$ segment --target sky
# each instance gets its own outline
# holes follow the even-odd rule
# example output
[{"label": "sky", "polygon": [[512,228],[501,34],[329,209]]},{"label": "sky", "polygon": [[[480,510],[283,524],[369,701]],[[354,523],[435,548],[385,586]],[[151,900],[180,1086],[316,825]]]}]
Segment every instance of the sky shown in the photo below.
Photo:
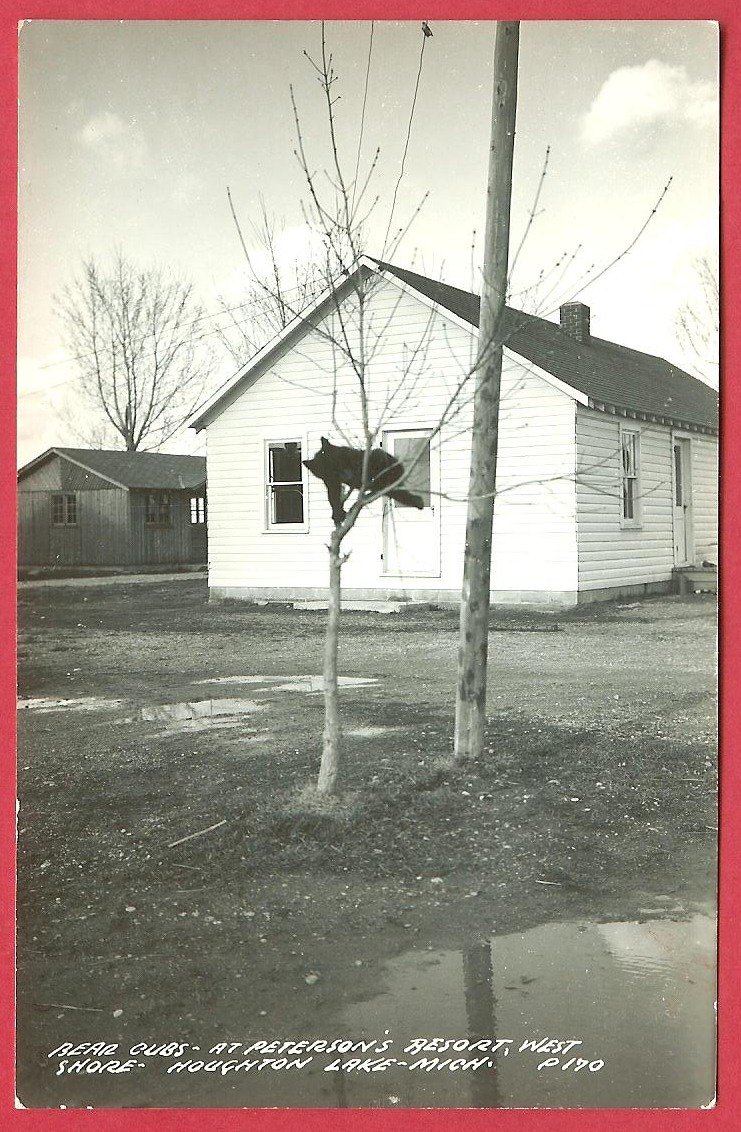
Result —
[{"label": "sky", "polygon": [[[258,219],[261,197],[279,223],[281,253],[288,260],[312,247],[301,204],[307,192],[295,155],[296,133],[289,90],[292,85],[312,169],[328,167],[328,142],[321,90],[306,54],[318,57],[321,25],[303,22],[125,22],[27,21],[20,30],[19,383],[18,463],[23,464],[53,444],[80,444],[63,418],[74,410],[74,363],[66,354],[53,300],[89,255],[105,261],[117,247],[142,266],[166,265],[191,279],[210,316],[207,326],[218,327],[218,295],[239,304],[246,268],[225,192],[229,185],[243,227]],[[718,254],[718,49],[716,25],[708,22],[605,22],[523,22],[521,28],[511,247],[527,233],[512,279],[512,303],[544,273],[559,285],[539,287],[539,311],[556,318],[558,303],[576,298],[591,305],[591,333],[660,356],[693,371],[693,359],[677,337],[677,309],[697,297],[696,260]],[[478,289],[490,131],[494,22],[436,22],[424,46],[420,22],[343,22],[325,25],[336,74],[338,143],[345,168],[354,172],[359,140],[361,177],[380,148],[372,195],[380,198],[369,223],[367,254],[380,254],[396,183],[394,226],[405,223],[427,197],[393,261],[465,288]],[[186,429],[165,446],[169,451],[204,452],[204,435]],[[224,351],[215,357],[209,389],[229,378],[235,364]],[[671,176],[670,188],[636,245],[593,283],[587,280],[620,257],[646,222]],[[563,279],[553,267],[563,256],[575,258]],[[531,215],[547,152],[549,157],[535,216]]]}]

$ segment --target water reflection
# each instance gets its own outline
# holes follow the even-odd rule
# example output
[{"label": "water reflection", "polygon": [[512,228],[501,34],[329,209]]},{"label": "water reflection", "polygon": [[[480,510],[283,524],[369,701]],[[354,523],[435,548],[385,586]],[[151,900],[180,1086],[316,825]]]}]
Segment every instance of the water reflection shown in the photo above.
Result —
[{"label": "water reflection", "polygon": [[[384,1074],[383,1089],[399,1098],[400,1107],[698,1107],[709,1103],[714,1095],[715,1053],[715,924],[711,918],[698,915],[687,921],[607,924],[548,924],[524,933],[498,937],[462,952],[408,952],[386,966],[386,991],[371,1001],[355,1005],[341,1015],[343,1030],[361,1039],[388,1028],[394,1036],[396,1054],[415,1037],[513,1038],[509,1052],[493,1054],[484,1068],[463,1072],[397,1069]],[[378,1106],[378,1084],[349,1076],[344,1085],[348,1107]],[[567,1054],[521,1048],[524,1042],[579,1041]],[[481,1053],[446,1053],[438,1057],[478,1057]]]},{"label": "water reflection", "polygon": [[161,722],[211,719],[215,717],[240,715],[263,710],[265,705],[249,699],[222,698],[190,702],[184,702],[158,705],[141,708],[141,720],[149,722]]}]

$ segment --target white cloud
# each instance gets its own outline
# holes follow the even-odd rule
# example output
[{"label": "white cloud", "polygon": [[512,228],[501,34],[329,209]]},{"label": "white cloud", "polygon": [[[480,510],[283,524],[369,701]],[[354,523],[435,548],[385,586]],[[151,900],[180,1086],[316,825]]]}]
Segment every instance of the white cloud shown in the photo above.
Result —
[{"label": "white cloud", "polygon": [[653,125],[683,123],[703,127],[712,125],[717,121],[718,99],[716,87],[712,83],[691,81],[684,66],[673,66],[652,58],[643,65],[619,68],[609,75],[582,121],[582,133],[586,141],[596,145],[630,129],[638,129]]},{"label": "white cloud", "polygon": [[134,121],[128,122],[113,112],[105,112],[89,119],[77,135],[77,140],[80,145],[104,160],[115,169],[120,171],[141,166],[146,154],[146,144],[143,136]]},{"label": "white cloud", "polygon": [[[274,242],[274,250],[277,264],[283,278],[284,286],[291,287],[296,275],[296,270],[314,262],[323,268],[325,254],[322,240],[318,232],[306,224],[299,224],[276,228]],[[222,280],[217,282],[217,291],[226,298],[237,300],[251,285],[254,272],[260,279],[270,280],[272,276],[272,262],[268,251],[251,237],[249,230],[247,234],[250,266],[242,262]]]}]

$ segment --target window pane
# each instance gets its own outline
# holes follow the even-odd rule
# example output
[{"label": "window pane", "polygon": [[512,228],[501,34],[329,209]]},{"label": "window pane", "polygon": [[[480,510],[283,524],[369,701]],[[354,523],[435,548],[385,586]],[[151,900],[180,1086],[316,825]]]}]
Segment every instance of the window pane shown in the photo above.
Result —
[{"label": "window pane", "polygon": [[626,519],[634,519],[634,491],[635,481],[632,479],[625,479],[623,486],[623,517]]},{"label": "window pane", "polygon": [[636,438],[634,434],[623,434],[622,439],[623,468],[626,475],[634,475],[636,467]]},{"label": "window pane", "polygon": [[681,455],[681,445],[674,445],[674,451],[675,473],[675,503],[677,507],[684,505],[683,504],[682,460]]},{"label": "window pane", "polygon": [[270,483],[298,483],[302,482],[301,445],[297,442],[288,442],[283,445],[271,445],[269,450]]},{"label": "window pane", "polygon": [[303,506],[303,485],[293,485],[291,486],[277,486],[271,488],[272,499],[271,516],[271,521],[276,524],[302,524],[304,519]]},{"label": "window pane", "polygon": [[156,523],[157,519],[157,496],[153,493],[149,493],[146,498],[146,504],[145,521],[148,523]]},{"label": "window pane", "polygon": [[393,454],[404,466],[407,474],[403,485],[403,489],[422,496],[426,507],[430,505],[430,441],[420,437],[395,437],[393,444]]},{"label": "window pane", "polygon": [[66,498],[66,520],[67,524],[74,525],[77,523],[77,500],[75,495],[70,494]]},{"label": "window pane", "polygon": [[159,500],[159,522],[163,525],[170,525],[170,497],[168,493],[162,493]]}]

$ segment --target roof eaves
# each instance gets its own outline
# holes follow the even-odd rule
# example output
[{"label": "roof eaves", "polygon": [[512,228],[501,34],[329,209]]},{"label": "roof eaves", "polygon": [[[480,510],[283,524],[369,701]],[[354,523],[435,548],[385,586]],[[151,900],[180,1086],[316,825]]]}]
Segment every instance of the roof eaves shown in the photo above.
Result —
[{"label": "roof eaves", "polygon": [[637,410],[611,402],[589,397],[588,402],[588,408],[614,416],[620,416],[629,419],[635,419],[690,431],[700,432],[712,436],[719,436],[719,427],[695,421],[690,421],[673,416],[667,413],[658,413],[647,410]]}]

